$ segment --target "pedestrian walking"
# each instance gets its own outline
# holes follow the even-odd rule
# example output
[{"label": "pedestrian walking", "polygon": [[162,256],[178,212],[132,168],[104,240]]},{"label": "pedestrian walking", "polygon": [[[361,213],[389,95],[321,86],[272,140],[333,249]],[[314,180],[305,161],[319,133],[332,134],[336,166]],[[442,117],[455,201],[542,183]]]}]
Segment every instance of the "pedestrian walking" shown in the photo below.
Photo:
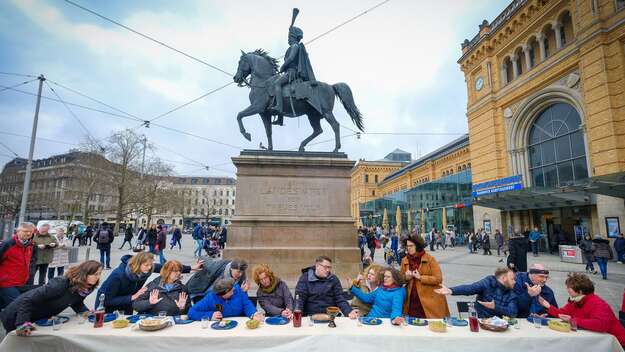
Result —
[{"label": "pedestrian walking", "polygon": [[597,270],[594,267],[593,263],[594,259],[593,252],[593,243],[590,234],[585,234],[584,239],[580,242],[579,246],[586,261],[586,265],[585,269],[587,273],[597,274]]},{"label": "pedestrian walking", "polygon": [[104,222],[101,225],[95,236],[94,240],[97,244],[97,248],[100,252],[100,263],[108,269],[111,269],[110,262],[111,243],[113,242],[114,238],[113,231],[109,228],[108,223]]},{"label": "pedestrian walking", "polygon": [[611,248],[607,239],[603,239],[601,235],[597,234],[592,241],[593,243],[592,249],[594,257],[599,266],[603,279],[607,281],[607,269],[608,261],[613,259],[613,252]]},{"label": "pedestrian walking", "polygon": [[534,230],[529,233],[529,239],[533,255],[536,257],[538,256],[539,245],[539,241],[541,237],[541,235],[538,229],[538,227],[535,227]]},{"label": "pedestrian walking", "polygon": [[155,250],[155,246],[157,241],[158,230],[157,229],[156,224],[152,224],[147,232],[146,240],[149,247],[149,249],[150,253],[157,254]]},{"label": "pedestrian walking", "polygon": [[194,256],[199,257],[201,257],[204,244],[203,239],[204,235],[203,234],[203,230],[200,224],[196,224],[193,230],[192,237],[196,242],[196,248],[194,251]]},{"label": "pedestrian walking", "polygon": [[141,226],[138,231],[137,234],[137,240],[135,246],[137,248],[143,248],[143,247],[145,244],[147,235],[147,231]]},{"label": "pedestrian walking", "polygon": [[491,248],[490,239],[488,233],[484,232],[482,237],[482,241],[483,255],[492,255],[492,253],[490,249]]},{"label": "pedestrian walking", "polygon": [[74,247],[77,240],[79,247],[81,244],[81,236],[79,236],[78,231],[78,227],[76,224],[69,226],[69,238],[71,238],[72,242],[72,247]]},{"label": "pedestrian walking", "polygon": [[497,255],[498,257],[501,256],[501,252],[503,248],[504,244],[504,238],[500,231],[501,230],[496,230],[495,237],[495,241],[497,245]]},{"label": "pedestrian walking", "polygon": [[176,225],[173,225],[172,230],[172,235],[171,246],[170,250],[174,250],[173,249],[176,244],[178,244],[179,250],[181,250],[181,242],[182,234],[179,228],[176,227]]},{"label": "pedestrian walking", "polygon": [[155,251],[157,252],[155,253],[159,255],[160,264],[163,265],[165,264],[166,260],[164,256],[164,250],[166,249],[167,245],[167,232],[166,227],[162,225],[158,225],[157,230],[158,230],[157,239],[155,246]]},{"label": "pedestrian walking", "polygon": [[509,254],[507,260],[507,266],[511,269],[516,272],[527,272],[527,259],[528,243],[527,239],[522,234],[518,233],[514,233],[510,238],[508,243],[509,249]]},{"label": "pedestrian walking", "polygon": [[625,264],[625,238],[623,233],[620,233],[618,238],[614,241],[614,248],[617,255],[617,259],[618,263],[623,264]]},{"label": "pedestrian walking", "polygon": [[132,226],[130,225],[128,225],[125,230],[124,238],[124,242],[122,244],[119,248],[121,250],[124,246],[127,242],[128,243],[130,248],[128,249],[132,249],[132,238],[134,237],[133,232]]},{"label": "pedestrian walking", "polygon": [[89,246],[93,245],[92,244],[93,235],[94,227],[92,223],[91,223],[86,227],[84,237],[84,244],[87,245],[87,241],[89,242]]}]

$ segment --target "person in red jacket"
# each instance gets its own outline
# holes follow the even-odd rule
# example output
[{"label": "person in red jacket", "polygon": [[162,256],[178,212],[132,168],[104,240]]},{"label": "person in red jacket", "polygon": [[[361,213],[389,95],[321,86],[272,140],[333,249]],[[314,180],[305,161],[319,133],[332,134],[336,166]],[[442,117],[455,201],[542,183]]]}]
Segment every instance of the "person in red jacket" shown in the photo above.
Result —
[{"label": "person in red jacket", "polygon": [[32,241],[35,225],[29,222],[25,222],[20,224],[12,238],[3,242],[0,248],[0,309],[4,308],[22,293],[23,289],[21,289],[28,281],[31,270],[34,266],[36,261],[36,254],[33,253],[33,243]]},{"label": "person in red jacket", "polygon": [[568,302],[564,307],[560,308],[551,305],[543,298],[539,297],[540,304],[546,308],[550,316],[557,317],[567,322],[572,321],[576,323],[579,328],[597,332],[608,333],[616,337],[620,344],[625,346],[625,329],[621,324],[606,301],[594,294],[594,285],[587,275],[579,273],[570,273],[565,283],[568,293],[570,297]]}]

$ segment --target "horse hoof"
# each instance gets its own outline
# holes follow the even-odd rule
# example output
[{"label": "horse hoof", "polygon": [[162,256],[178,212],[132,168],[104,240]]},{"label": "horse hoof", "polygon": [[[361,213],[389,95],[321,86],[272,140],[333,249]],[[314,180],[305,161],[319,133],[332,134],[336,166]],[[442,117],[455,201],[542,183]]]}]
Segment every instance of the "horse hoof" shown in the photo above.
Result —
[{"label": "horse hoof", "polygon": [[251,134],[246,132],[246,133],[243,134],[244,138],[248,140],[249,141],[251,141]]}]

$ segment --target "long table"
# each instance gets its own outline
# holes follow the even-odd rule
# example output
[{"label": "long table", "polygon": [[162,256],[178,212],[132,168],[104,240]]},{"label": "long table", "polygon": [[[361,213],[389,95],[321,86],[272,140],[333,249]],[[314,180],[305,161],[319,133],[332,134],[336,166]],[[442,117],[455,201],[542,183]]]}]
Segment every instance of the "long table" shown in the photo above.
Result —
[{"label": "long table", "polygon": [[478,333],[471,333],[468,327],[448,327],[447,333],[434,333],[426,327],[406,326],[392,326],[387,318],[380,326],[359,326],[356,321],[343,318],[336,318],[336,328],[329,328],[326,323],[309,326],[307,318],[303,318],[302,328],[295,328],[290,325],[276,326],[264,324],[254,331],[245,327],[245,318],[235,318],[239,324],[235,329],[218,331],[210,328],[203,329],[199,322],[173,326],[154,332],[148,332],[130,328],[114,329],[109,322],[101,328],[94,328],[88,323],[80,325],[73,319],[66,323],[61,330],[54,331],[51,327],[41,327],[29,337],[20,337],[13,332],[7,335],[0,345],[0,352],[57,351],[61,352],[82,351],[104,351],[108,352],[139,351],[153,352],[160,351],[188,352],[197,351],[266,351],[279,352],[328,351],[332,352],[353,351],[361,352],[368,351],[382,352],[387,351],[457,351],[470,352],[523,351],[560,352],[564,351],[623,352],[622,347],[612,335],[581,331],[567,333],[557,332],[546,327],[536,328],[525,320],[520,320],[520,329],[511,328],[504,332],[493,332],[482,330]]}]

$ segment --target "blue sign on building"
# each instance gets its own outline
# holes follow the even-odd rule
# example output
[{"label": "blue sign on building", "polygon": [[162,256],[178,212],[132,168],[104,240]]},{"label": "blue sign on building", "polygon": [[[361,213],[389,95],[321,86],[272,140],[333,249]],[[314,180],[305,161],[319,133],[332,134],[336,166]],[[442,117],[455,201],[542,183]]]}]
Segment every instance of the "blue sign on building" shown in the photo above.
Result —
[{"label": "blue sign on building", "polygon": [[508,177],[485,182],[472,185],[472,196],[475,197],[496,193],[523,189],[522,179],[520,175],[516,175]]}]

